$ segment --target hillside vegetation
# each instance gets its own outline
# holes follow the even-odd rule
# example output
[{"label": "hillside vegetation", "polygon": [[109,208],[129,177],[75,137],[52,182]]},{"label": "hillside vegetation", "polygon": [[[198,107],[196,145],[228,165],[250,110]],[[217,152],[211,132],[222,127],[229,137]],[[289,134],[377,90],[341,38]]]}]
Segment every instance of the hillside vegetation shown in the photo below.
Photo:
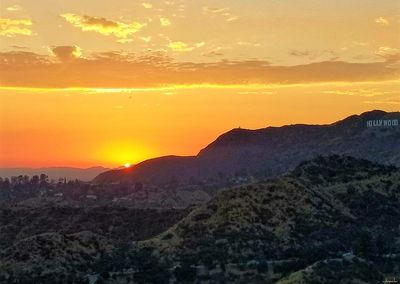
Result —
[{"label": "hillside vegetation", "polygon": [[380,283],[385,279],[399,273],[400,253],[400,169],[346,156],[333,155],[302,162],[288,174],[223,189],[208,202],[185,212],[159,211],[138,212],[132,209],[98,208],[85,213],[79,209],[44,209],[49,218],[60,225],[49,225],[47,233],[38,211],[25,219],[14,209],[3,210],[1,231],[9,235],[0,251],[0,280],[6,283],[31,283],[28,279],[40,279],[41,283],[86,283],[90,280],[99,283],[166,283],[166,278],[173,283],[276,283]]},{"label": "hillside vegetation", "polygon": [[[288,175],[226,190],[219,194],[207,204],[194,210],[186,217],[171,228],[157,237],[142,243],[143,247],[153,247],[159,255],[169,254],[176,259],[194,259],[195,265],[204,264],[210,269],[219,265],[255,263],[261,272],[263,263],[273,260],[293,260],[293,268],[288,268],[286,272],[326,259],[339,257],[351,252],[362,258],[375,260],[383,255],[400,253],[400,207],[400,171],[395,167],[376,164],[368,161],[341,156],[329,156],[302,163]],[[265,279],[271,276],[265,273]],[[379,273],[374,277],[383,277]]]}]

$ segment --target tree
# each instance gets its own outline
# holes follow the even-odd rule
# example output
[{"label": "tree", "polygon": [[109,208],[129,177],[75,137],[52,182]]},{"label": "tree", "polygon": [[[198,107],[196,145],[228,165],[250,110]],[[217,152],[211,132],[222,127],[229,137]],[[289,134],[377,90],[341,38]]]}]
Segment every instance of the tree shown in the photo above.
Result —
[{"label": "tree", "polygon": [[41,175],[40,173],[40,179],[39,177],[40,183],[41,186],[49,184],[48,183],[48,177],[47,175],[42,173]]},{"label": "tree", "polygon": [[3,189],[9,189],[10,185],[10,180],[7,178],[5,178],[2,184]]},{"label": "tree", "polygon": [[37,186],[39,183],[39,176],[37,175],[35,175],[31,177],[30,183],[35,186]]},{"label": "tree", "polygon": [[191,265],[187,263],[183,263],[182,265],[177,267],[174,272],[176,278],[179,284],[180,283],[193,283],[195,279],[196,275],[196,269],[191,266]]},{"label": "tree", "polygon": [[373,244],[371,234],[367,231],[362,231],[357,239],[356,239],[354,248],[355,254],[367,257],[367,256],[371,254],[373,249]]},{"label": "tree", "polygon": [[105,284],[106,283],[104,279],[100,276],[99,276],[96,281],[95,283],[98,284]]},{"label": "tree", "polygon": [[135,191],[141,191],[143,188],[143,184],[140,182],[136,182],[135,185]]}]

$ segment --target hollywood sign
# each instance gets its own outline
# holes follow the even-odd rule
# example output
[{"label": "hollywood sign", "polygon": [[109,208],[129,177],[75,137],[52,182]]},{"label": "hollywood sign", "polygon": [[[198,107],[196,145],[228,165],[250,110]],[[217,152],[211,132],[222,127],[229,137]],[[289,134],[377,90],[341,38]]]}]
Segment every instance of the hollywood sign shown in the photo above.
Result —
[{"label": "hollywood sign", "polygon": [[399,126],[399,121],[398,119],[395,119],[391,120],[371,120],[367,121],[367,127],[390,127]]}]

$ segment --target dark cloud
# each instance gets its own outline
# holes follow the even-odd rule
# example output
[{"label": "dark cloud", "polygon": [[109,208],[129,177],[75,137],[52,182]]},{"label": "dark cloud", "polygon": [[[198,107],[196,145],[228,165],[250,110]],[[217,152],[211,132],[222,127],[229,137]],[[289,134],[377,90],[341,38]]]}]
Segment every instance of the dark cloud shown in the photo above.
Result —
[{"label": "dark cloud", "polygon": [[53,46],[55,47],[51,47],[51,51],[53,54],[53,55],[57,57],[60,61],[65,62],[75,59],[79,57],[81,52],[80,53],[80,48],[76,46]]}]

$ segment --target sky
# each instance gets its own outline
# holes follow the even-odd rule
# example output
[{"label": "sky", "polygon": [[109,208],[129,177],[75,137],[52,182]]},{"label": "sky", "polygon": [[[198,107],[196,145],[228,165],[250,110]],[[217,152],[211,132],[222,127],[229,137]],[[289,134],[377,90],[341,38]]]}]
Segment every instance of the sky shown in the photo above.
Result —
[{"label": "sky", "polygon": [[400,104],[400,2],[396,0],[340,0],[336,1],[308,0],[246,0],[226,1],[196,0],[146,1],[124,0],[105,1],[89,0],[26,0],[16,1],[2,0],[0,4],[0,167],[97,166],[117,167],[127,163],[133,164],[149,158],[165,155],[194,155],[224,132],[236,127],[252,129],[298,123],[322,124],[329,123],[353,114],[375,109],[398,112]]}]

